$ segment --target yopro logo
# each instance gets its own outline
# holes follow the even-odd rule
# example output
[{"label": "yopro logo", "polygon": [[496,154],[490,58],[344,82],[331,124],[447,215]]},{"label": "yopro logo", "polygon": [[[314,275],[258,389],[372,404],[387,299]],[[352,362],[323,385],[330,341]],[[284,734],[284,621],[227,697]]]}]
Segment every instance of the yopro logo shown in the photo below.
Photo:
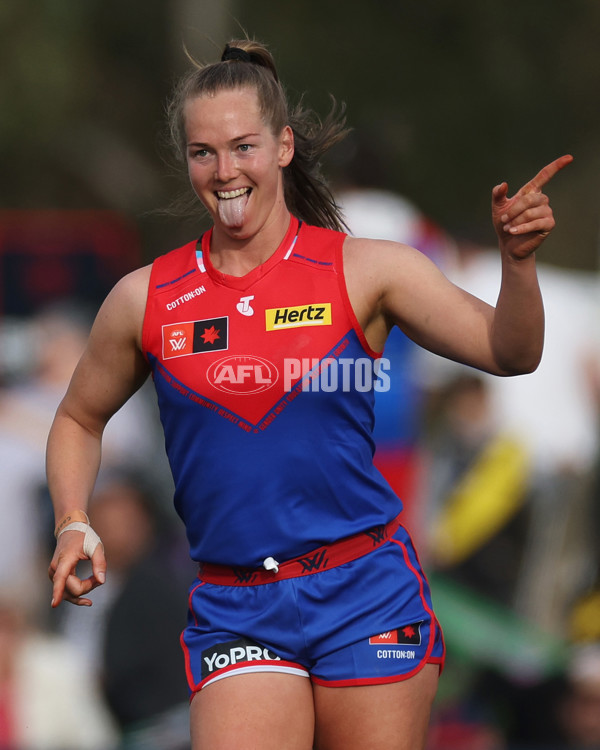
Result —
[{"label": "yopro logo", "polygon": [[243,662],[262,661],[278,661],[282,659],[267,648],[256,642],[248,639],[240,639],[216,645],[202,652],[202,680],[217,671]]}]

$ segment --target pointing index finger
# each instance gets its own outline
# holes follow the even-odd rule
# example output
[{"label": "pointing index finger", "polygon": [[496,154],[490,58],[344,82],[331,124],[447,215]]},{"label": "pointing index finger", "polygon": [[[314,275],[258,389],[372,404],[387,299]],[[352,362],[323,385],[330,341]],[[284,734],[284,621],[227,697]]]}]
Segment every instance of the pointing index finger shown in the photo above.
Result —
[{"label": "pointing index finger", "polygon": [[540,192],[542,187],[546,184],[563,168],[573,161],[573,156],[569,154],[560,157],[555,160],[541,169],[532,180],[530,180],[524,188],[524,192]]}]

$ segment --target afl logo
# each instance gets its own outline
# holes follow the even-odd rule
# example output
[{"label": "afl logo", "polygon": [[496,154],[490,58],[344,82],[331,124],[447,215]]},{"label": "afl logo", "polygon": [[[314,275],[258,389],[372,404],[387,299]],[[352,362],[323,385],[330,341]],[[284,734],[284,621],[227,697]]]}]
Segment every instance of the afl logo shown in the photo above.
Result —
[{"label": "afl logo", "polygon": [[275,385],[279,377],[278,371],[274,364],[263,358],[250,355],[246,356],[229,356],[221,359],[214,363],[207,370],[207,380],[218,390],[241,395],[254,394],[267,390]]}]

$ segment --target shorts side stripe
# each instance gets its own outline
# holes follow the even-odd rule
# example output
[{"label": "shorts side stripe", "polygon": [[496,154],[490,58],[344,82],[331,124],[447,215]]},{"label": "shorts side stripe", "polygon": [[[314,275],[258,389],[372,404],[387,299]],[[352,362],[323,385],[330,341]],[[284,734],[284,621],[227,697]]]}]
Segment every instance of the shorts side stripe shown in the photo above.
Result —
[{"label": "shorts side stripe", "polygon": [[422,661],[410,672],[404,675],[406,679],[419,672],[422,668],[430,659],[435,641],[435,636],[437,624],[436,618],[426,599],[424,592],[424,582],[423,578],[413,564],[410,558],[406,545],[402,542],[392,539],[391,541],[399,546],[402,550],[407,567],[413,574],[417,580],[419,585],[419,593],[423,607],[430,617],[429,641],[425,655]]},{"label": "shorts side stripe", "polygon": [[[190,652],[185,640],[185,634],[186,630],[184,629],[180,636],[180,643],[184,656],[184,663],[187,681],[189,686],[193,686],[194,682],[191,664]],[[189,612],[196,626],[198,625],[197,618],[192,605],[192,600],[193,596],[198,589],[205,584],[203,582],[199,582],[190,592],[188,598],[188,606]]]},{"label": "shorts side stripe", "polygon": [[197,626],[198,624],[197,618],[194,610],[192,600],[194,595],[199,588],[205,585],[204,582],[200,582],[195,586],[193,587],[189,593],[188,600],[188,609],[194,619],[194,625]]},{"label": "shorts side stripe", "polygon": [[181,633],[180,640],[180,644],[183,651],[184,657],[184,663],[187,682],[191,690],[194,683],[193,672],[192,672],[190,652],[188,647],[185,641],[185,630]]}]

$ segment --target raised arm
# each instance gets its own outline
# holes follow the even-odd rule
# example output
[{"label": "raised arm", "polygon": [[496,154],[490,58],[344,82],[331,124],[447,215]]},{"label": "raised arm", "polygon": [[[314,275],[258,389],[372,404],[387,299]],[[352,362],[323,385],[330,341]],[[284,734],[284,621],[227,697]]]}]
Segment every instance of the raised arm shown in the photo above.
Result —
[{"label": "raised arm", "polygon": [[[87,347],[74,373],[66,394],[58,409],[49,434],[47,450],[47,476],[58,532],[74,521],[86,521],[85,513],[100,465],[102,433],[109,419],[143,383],[149,372],[147,363],[141,352],[141,333],[149,276],[149,267],[139,270],[122,279],[109,294],[98,314],[90,335]],[[53,583],[52,606],[56,607],[63,599],[79,605],[92,605],[86,596],[92,589],[104,582],[106,566],[102,544],[97,545],[92,555],[84,545],[84,534],[70,529],[58,536],[56,549],[49,568],[49,575]],[[82,580],[76,574],[76,563],[87,558],[92,560],[92,576]]]},{"label": "raised arm", "polygon": [[497,375],[511,375],[531,372],[538,366],[542,353],[544,334],[544,314],[535,265],[535,251],[555,225],[552,210],[542,188],[555,174],[573,159],[565,155],[548,165],[510,199],[506,182],[496,186],[492,192],[492,219],[498,236],[502,262],[502,280],[496,307],[491,306],[451,283],[424,255],[409,247],[392,243],[361,240],[347,240],[345,249],[349,293],[358,317],[373,348],[379,351],[391,326],[396,324],[420,345],[440,355]]},{"label": "raised arm", "polygon": [[492,193],[492,217],[498,238],[502,261],[502,281],[494,315],[491,341],[496,362],[508,374],[534,370],[541,358],[543,346],[544,314],[535,265],[535,252],[556,224],[547,198],[542,189],[561,169],[572,161],[572,156],[563,156],[545,167],[510,199],[507,195],[508,189],[506,182],[496,186]]}]

